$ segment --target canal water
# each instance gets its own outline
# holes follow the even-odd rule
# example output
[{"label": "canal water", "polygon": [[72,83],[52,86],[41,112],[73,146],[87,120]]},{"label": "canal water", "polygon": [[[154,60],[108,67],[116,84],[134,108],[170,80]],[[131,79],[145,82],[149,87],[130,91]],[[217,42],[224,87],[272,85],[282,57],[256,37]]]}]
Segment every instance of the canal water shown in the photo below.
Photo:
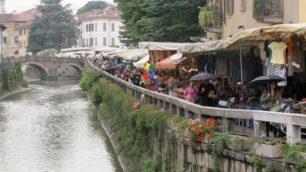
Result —
[{"label": "canal water", "polygon": [[34,86],[34,90],[15,95],[0,101],[0,172],[121,172],[122,170],[114,153],[114,151],[106,134],[98,120],[95,112],[88,101],[85,94],[75,82],[44,82]]}]

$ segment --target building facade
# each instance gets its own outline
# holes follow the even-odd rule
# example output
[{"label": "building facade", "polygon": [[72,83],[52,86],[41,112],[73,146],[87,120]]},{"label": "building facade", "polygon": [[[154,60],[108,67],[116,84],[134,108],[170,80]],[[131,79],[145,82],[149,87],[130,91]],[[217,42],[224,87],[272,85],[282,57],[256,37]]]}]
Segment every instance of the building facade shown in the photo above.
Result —
[{"label": "building facade", "polygon": [[121,21],[120,14],[116,7],[109,7],[104,10],[93,10],[83,14],[79,15],[78,18],[79,28],[81,33],[79,42],[79,46],[86,47],[92,47],[98,49],[103,47],[112,46],[117,47],[121,45],[120,38],[120,30],[123,25]]},{"label": "building facade", "polygon": [[18,30],[18,51],[20,56],[25,56],[27,52],[28,40],[29,35],[31,27],[31,22],[26,23],[20,24],[15,28]]},{"label": "building facade", "polygon": [[230,37],[242,30],[252,28],[273,25],[273,24],[292,23],[306,22],[306,13],[305,9],[306,5],[306,0],[268,0],[270,1],[262,0],[208,0],[206,6],[215,8],[209,8],[210,11],[214,10],[215,14],[219,17],[216,17],[212,24],[207,26],[204,30],[207,34],[207,38],[211,40],[222,39]]},{"label": "building facade", "polygon": [[3,23],[6,28],[3,33],[3,52],[4,56],[16,56],[14,55],[24,56],[26,53],[26,49],[28,42],[28,37],[30,30],[31,23],[35,16],[40,15],[40,13],[35,9],[31,9],[24,12],[16,14],[0,14],[0,23]]}]

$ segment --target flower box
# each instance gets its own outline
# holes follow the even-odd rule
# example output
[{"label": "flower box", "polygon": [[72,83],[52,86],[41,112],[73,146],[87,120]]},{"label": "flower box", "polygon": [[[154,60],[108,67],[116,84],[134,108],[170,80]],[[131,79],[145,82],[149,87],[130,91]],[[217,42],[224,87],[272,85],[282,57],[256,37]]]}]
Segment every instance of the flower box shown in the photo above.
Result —
[{"label": "flower box", "polygon": [[254,149],[253,147],[252,153],[256,154],[257,155],[266,157],[271,158],[279,158],[281,157],[280,152],[280,150],[281,144],[277,144],[273,145],[269,144],[263,144],[255,142],[254,145]]}]

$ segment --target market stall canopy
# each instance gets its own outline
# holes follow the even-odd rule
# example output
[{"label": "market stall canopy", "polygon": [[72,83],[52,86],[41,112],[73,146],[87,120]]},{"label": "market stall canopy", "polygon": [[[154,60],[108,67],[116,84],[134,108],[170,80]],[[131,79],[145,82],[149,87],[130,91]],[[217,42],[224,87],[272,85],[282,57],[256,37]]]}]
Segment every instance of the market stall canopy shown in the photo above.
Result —
[{"label": "market stall canopy", "polygon": [[188,43],[184,43],[168,42],[140,42],[139,45],[140,48],[147,49],[153,51],[160,51],[171,50],[176,51],[181,48],[185,47],[186,44],[188,44]]},{"label": "market stall canopy", "polygon": [[219,50],[223,48],[223,44],[224,40],[214,40],[216,41],[211,41],[195,43],[187,43],[182,47],[178,49],[178,52],[186,54],[197,53],[207,52]]},{"label": "market stall canopy", "polygon": [[116,56],[117,56],[125,60],[134,61],[136,61],[143,58],[149,54],[148,51],[149,50],[143,49],[128,49],[125,51],[123,51],[116,54]]},{"label": "market stall canopy", "polygon": [[297,24],[283,24],[264,27],[262,27],[250,29],[245,30],[238,33],[232,37],[228,39],[226,39],[223,43],[222,48],[239,47],[239,43],[252,42],[256,42],[254,43],[261,41],[272,40],[272,41],[280,38],[287,41],[292,34],[302,35],[306,36],[306,23],[299,23]]},{"label": "market stall canopy", "polygon": [[177,65],[181,63],[182,62],[188,58],[186,57],[180,59],[174,60],[172,60],[172,56],[169,57],[157,63],[156,64],[156,68],[161,69],[176,69]]},{"label": "market stall canopy", "polygon": [[112,52],[120,50],[119,48],[113,47],[99,47],[101,48],[97,48],[94,50],[98,53],[105,53]]},{"label": "market stall canopy", "polygon": [[104,52],[100,53],[101,55],[105,57],[112,58],[115,56],[117,56],[115,55],[121,52],[128,50],[126,49],[117,49],[117,50],[109,52]]},{"label": "market stall canopy", "polygon": [[149,61],[149,55],[146,55],[145,57],[138,61],[132,64],[136,67],[139,68],[144,68],[146,63]]}]

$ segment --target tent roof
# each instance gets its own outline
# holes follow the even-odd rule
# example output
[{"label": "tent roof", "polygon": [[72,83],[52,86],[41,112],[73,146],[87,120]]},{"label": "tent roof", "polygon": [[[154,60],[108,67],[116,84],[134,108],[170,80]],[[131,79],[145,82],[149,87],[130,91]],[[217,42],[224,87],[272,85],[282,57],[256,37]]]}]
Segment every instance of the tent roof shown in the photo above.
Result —
[{"label": "tent roof", "polygon": [[157,63],[156,64],[156,68],[163,69],[176,69],[176,66],[188,58],[186,57],[181,58],[183,59],[174,60],[173,62],[172,57],[172,56],[169,57]]},{"label": "tent roof", "polygon": [[213,51],[217,50],[222,49],[223,44],[223,40],[217,40],[215,41],[202,42],[196,43],[189,43],[185,44],[185,46],[180,48],[178,51],[184,54],[197,53]]},{"label": "tent roof", "polygon": [[280,38],[284,40],[286,40],[293,34],[302,35],[306,36],[306,23],[299,23],[297,24],[284,24],[269,26],[250,29],[245,30],[238,33],[232,37],[225,40],[223,44],[223,48],[227,48],[234,47],[240,42],[255,42],[269,40],[274,40]]},{"label": "tent roof", "polygon": [[126,60],[130,60],[135,61],[139,60],[139,59],[144,57],[149,54],[148,51],[149,50],[143,49],[127,49],[127,50],[120,52],[116,53],[116,57],[117,56]]},{"label": "tent roof", "polygon": [[187,43],[170,42],[140,42],[139,45],[140,48],[142,48],[150,50],[161,50],[159,51],[166,50],[171,50],[176,51],[180,48],[183,48]]}]

